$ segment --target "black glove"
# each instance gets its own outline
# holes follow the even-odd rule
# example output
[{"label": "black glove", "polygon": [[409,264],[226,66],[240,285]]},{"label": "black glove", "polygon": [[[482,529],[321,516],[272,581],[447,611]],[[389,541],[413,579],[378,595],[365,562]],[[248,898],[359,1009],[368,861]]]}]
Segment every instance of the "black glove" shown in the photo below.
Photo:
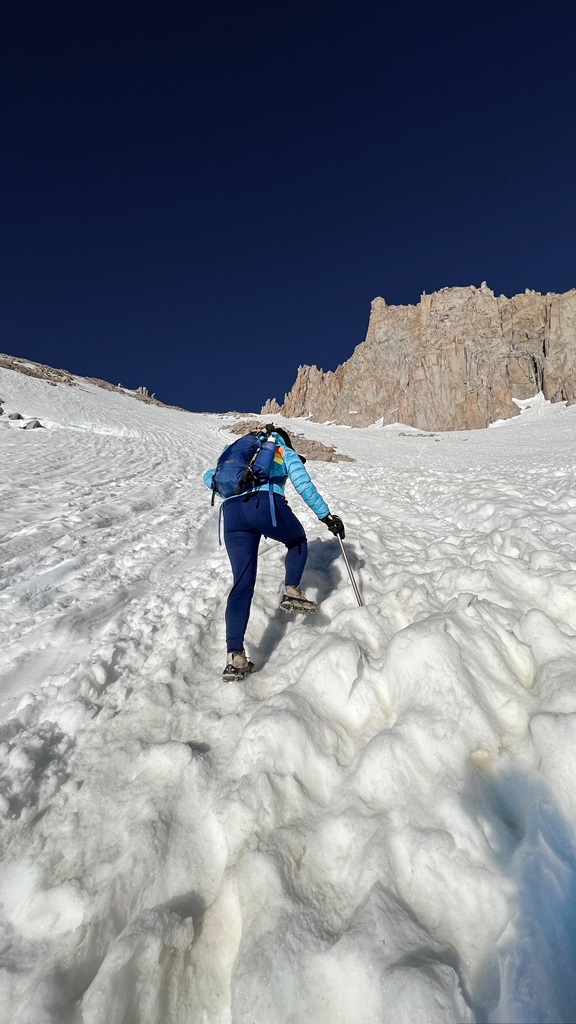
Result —
[{"label": "black glove", "polygon": [[335,536],[340,536],[343,540],[345,537],[345,529],[342,521],[338,516],[330,514],[321,519],[321,522],[325,523],[330,531]]}]

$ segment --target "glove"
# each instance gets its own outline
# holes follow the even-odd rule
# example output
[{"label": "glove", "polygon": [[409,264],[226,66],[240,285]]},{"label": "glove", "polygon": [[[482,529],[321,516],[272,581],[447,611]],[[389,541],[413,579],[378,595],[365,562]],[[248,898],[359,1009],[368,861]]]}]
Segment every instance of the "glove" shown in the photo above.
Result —
[{"label": "glove", "polygon": [[321,519],[321,522],[325,523],[331,533],[335,536],[340,536],[343,540],[345,537],[345,529],[342,521],[338,516],[330,514]]}]

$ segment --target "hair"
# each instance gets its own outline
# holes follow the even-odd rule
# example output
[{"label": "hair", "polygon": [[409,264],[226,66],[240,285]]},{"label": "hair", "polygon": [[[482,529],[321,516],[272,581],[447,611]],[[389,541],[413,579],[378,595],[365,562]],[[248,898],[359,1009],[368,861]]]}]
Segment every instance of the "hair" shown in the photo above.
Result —
[{"label": "hair", "polygon": [[293,449],[293,445],[290,436],[284,429],[280,428],[275,428],[275,432],[281,437],[287,447]]},{"label": "hair", "polygon": [[[281,428],[275,428],[275,432],[282,438],[284,442],[286,447],[288,447],[294,451],[296,451],[293,444],[289,434]],[[296,452],[302,463],[306,463],[306,458],[298,452]]]}]

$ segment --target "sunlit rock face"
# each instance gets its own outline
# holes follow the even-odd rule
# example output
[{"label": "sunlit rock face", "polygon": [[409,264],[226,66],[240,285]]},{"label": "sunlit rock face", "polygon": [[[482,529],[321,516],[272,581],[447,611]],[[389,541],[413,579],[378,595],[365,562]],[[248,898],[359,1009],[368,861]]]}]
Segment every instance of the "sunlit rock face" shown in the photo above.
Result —
[{"label": "sunlit rock face", "polygon": [[525,399],[541,391],[548,400],[574,402],[576,398],[576,288],[562,294],[541,294],[530,290],[510,298],[498,296],[484,283],[480,286],[445,288],[430,295],[423,294],[418,305],[388,306],[384,298],[373,299],[366,338],[334,372],[325,372],[314,366],[300,366],[295,384],[280,407],[274,399],[265,403],[262,413],[281,412],[288,417],[308,416],[319,422],[332,421],[352,425],[401,422],[426,430],[453,430],[477,428],[518,414],[513,399]]}]

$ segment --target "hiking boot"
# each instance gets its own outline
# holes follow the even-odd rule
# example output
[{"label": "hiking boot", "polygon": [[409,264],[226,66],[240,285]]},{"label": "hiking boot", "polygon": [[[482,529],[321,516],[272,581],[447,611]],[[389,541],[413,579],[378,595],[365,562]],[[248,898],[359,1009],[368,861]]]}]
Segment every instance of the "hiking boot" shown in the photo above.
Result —
[{"label": "hiking boot", "polygon": [[317,604],[313,601],[306,598],[302,590],[299,586],[285,586],[280,605],[281,608],[290,612],[298,612],[308,614],[316,612],[317,608]]},{"label": "hiking boot", "polygon": [[227,662],[222,677],[223,681],[239,681],[254,670],[254,666],[252,662],[248,660],[244,650],[240,652],[228,652],[227,657]]}]

